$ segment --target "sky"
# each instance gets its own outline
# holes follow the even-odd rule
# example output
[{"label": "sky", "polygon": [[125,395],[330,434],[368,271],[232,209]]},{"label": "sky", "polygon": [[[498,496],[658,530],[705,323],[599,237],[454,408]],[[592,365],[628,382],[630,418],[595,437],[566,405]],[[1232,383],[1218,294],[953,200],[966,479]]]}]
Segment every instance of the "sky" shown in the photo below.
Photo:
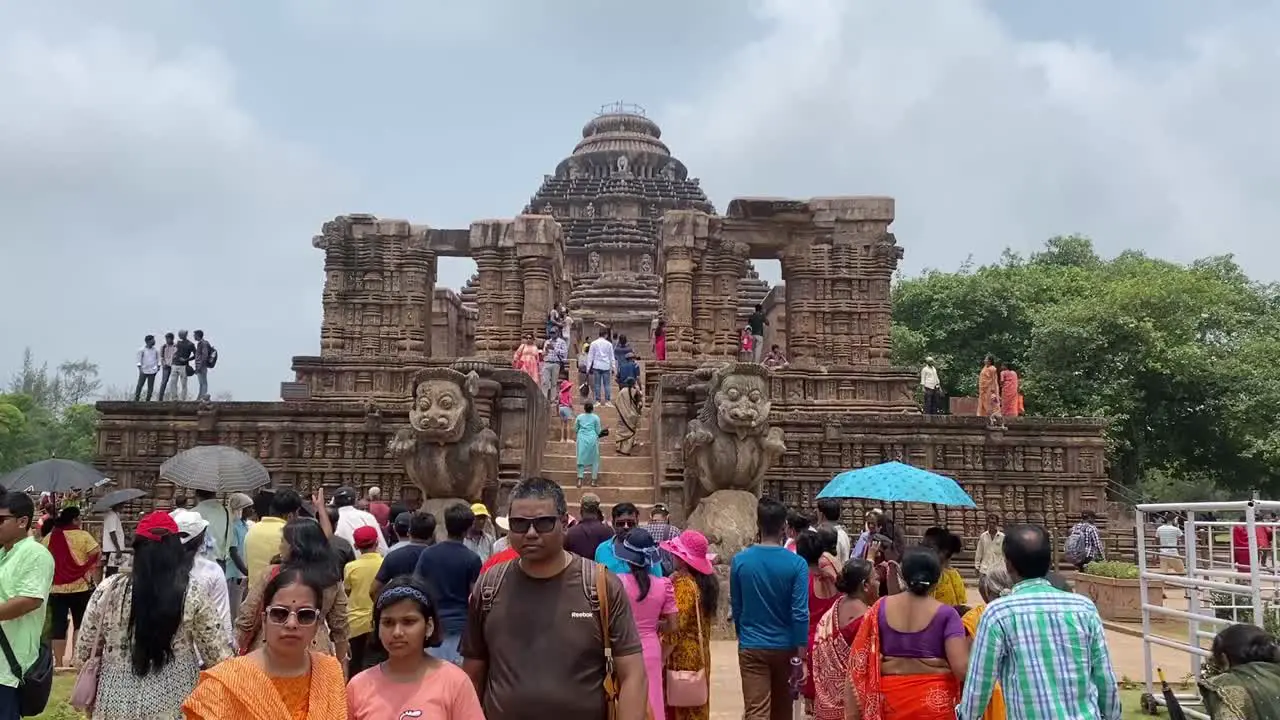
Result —
[{"label": "sky", "polygon": [[[0,380],[17,370],[27,347],[49,364],[86,357],[99,364],[106,386],[132,386],[142,336],[202,327],[221,353],[210,386],[239,400],[275,400],[294,356],[318,354],[323,254],[309,242],[327,218],[358,211],[446,228],[516,214],[580,137],[581,127],[604,104],[620,100],[641,105],[720,210],[735,196],[891,195],[897,199],[896,232],[906,274],[996,260],[1004,248],[1031,253],[1053,234],[1084,233],[1107,255],[1131,248],[1179,262],[1229,252],[1258,280],[1280,280],[1280,246],[1270,237],[1280,223],[1280,94],[1273,90],[1280,66],[1280,0],[1075,0],[911,0],[896,3],[831,0],[588,1],[282,0],[0,1],[0,269],[8,297],[0,319]],[[439,285],[458,288],[475,269],[467,258],[440,261]],[[776,282],[777,264],[760,272]]]}]

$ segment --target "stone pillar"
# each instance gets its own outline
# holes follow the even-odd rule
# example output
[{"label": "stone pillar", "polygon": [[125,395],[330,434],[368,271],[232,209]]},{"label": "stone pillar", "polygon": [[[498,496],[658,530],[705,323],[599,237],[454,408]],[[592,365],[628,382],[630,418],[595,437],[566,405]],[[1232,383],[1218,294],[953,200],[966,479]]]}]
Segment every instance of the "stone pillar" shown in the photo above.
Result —
[{"label": "stone pillar", "polygon": [[514,224],[515,252],[519,265],[522,282],[522,312],[521,331],[540,337],[544,332],[548,313],[558,300],[557,288],[558,266],[563,264],[563,238],[559,224],[551,216],[533,215],[521,215],[516,218]]},{"label": "stone pillar", "polygon": [[[705,258],[706,272],[713,280],[712,291],[705,298],[699,297],[699,302],[706,304],[710,311],[713,335],[707,353],[711,357],[734,359],[739,351],[741,326],[738,321],[739,280],[746,272],[748,248],[742,243],[718,236],[713,245],[713,251]],[[718,219],[713,221],[713,226],[718,224]]]},{"label": "stone pillar", "polygon": [[418,361],[428,357],[430,350],[431,305],[436,274],[436,255],[426,244],[425,230],[415,231],[405,220],[382,220],[368,214],[351,214],[325,223],[320,234],[313,239],[313,245],[325,251],[325,286],[323,294],[324,315],[321,331],[321,356],[328,358],[394,358]]},{"label": "stone pillar", "polygon": [[[495,220],[477,221],[471,225],[469,242],[471,253],[477,264],[478,286],[476,294],[478,309],[475,334],[475,349],[478,355],[509,357],[516,347],[511,341],[506,324],[505,272],[508,259],[513,254],[514,244],[511,229],[511,221]],[[518,319],[514,330],[518,337]]]},{"label": "stone pillar", "polygon": [[699,211],[672,210],[667,212],[663,218],[661,233],[663,288],[662,308],[666,321],[668,359],[689,359],[693,357],[694,347],[693,308],[693,286],[695,263],[695,250],[700,235],[705,242],[709,224],[709,216]]},{"label": "stone pillar", "polygon": [[793,364],[800,366],[889,366],[891,302],[888,289],[902,252],[888,228],[894,217],[894,200],[886,197],[849,197],[845,198],[816,198],[807,203],[813,214],[812,227],[793,233],[793,242],[782,250],[788,349]]}]

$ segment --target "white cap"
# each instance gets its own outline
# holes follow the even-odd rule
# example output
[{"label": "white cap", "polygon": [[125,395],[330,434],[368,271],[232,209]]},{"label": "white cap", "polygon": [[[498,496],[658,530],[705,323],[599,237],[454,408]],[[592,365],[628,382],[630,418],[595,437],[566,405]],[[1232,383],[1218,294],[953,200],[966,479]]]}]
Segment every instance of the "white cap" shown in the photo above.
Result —
[{"label": "white cap", "polygon": [[191,541],[205,531],[209,524],[200,514],[191,510],[179,509],[171,512],[170,515],[177,525],[184,544]]}]

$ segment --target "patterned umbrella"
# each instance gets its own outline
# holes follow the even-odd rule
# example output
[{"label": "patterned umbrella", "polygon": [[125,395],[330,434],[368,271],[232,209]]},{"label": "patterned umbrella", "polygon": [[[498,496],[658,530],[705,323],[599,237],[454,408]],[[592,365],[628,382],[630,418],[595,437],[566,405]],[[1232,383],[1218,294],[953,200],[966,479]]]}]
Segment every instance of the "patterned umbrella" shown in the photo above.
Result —
[{"label": "patterned umbrella", "polygon": [[160,467],[160,478],[185,488],[219,493],[250,492],[270,483],[268,471],[255,459],[238,449],[226,446],[199,446],[184,451],[165,461]]},{"label": "patterned umbrella", "polygon": [[54,458],[34,463],[13,471],[0,478],[0,485],[7,491],[31,493],[47,492],[64,493],[89,489],[107,481],[103,473],[88,465],[79,462],[63,459]]},{"label": "patterned umbrella", "polygon": [[817,498],[854,498],[879,500],[887,502],[910,502],[976,508],[974,501],[953,479],[896,461],[892,461],[838,474],[818,494]]}]

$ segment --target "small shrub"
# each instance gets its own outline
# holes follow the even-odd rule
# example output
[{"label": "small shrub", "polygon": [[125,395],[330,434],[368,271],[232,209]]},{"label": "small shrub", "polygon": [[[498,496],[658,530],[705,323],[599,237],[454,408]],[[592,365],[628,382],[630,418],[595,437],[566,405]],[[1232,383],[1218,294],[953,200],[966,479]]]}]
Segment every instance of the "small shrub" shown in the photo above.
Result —
[{"label": "small shrub", "polygon": [[1136,564],[1122,561],[1096,561],[1085,566],[1084,573],[1101,577],[1130,580],[1139,578],[1139,569]]}]

